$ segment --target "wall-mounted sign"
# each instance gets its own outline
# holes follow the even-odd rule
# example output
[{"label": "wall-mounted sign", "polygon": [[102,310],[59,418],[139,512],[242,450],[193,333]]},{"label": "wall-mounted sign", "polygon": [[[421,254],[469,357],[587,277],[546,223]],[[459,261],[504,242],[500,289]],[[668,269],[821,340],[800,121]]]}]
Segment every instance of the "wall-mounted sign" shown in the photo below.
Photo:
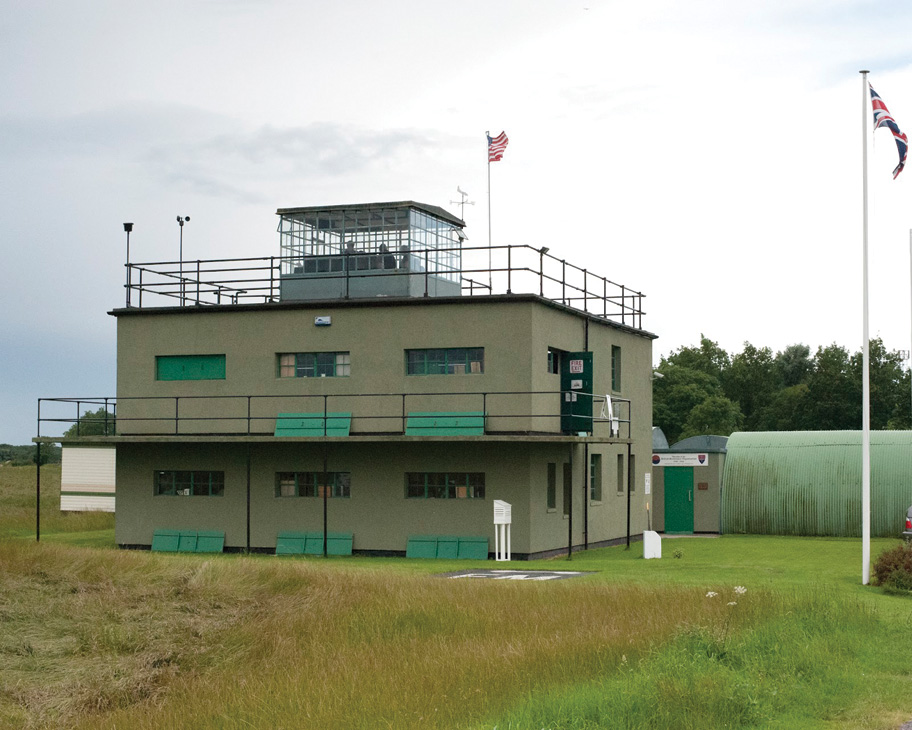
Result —
[{"label": "wall-mounted sign", "polygon": [[653,466],[673,467],[680,466],[693,466],[704,467],[708,465],[708,455],[696,453],[662,453],[660,454],[653,454],[652,461]]},{"label": "wall-mounted sign", "polygon": [[316,316],[314,322],[315,326],[331,326],[331,316]]},{"label": "wall-mounted sign", "polygon": [[651,491],[651,474],[647,473],[644,476],[644,495],[650,495]]},{"label": "wall-mounted sign", "polygon": [[583,359],[571,359],[569,363],[569,372],[572,374],[580,374],[584,372]]}]

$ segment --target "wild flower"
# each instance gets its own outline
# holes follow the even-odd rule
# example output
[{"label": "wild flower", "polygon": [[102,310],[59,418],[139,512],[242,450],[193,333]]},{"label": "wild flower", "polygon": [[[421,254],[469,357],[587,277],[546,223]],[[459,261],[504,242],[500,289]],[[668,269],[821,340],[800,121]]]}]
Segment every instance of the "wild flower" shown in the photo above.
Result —
[{"label": "wild flower", "polygon": [[718,593],[714,591],[708,591],[706,595],[707,598],[713,598],[719,595],[718,594]]},{"label": "wild flower", "polygon": [[733,606],[737,605],[737,602],[733,601],[731,601],[727,603],[727,606]]},{"label": "wild flower", "polygon": [[747,591],[746,587],[740,586],[735,586],[733,590],[736,594],[740,595],[744,595]]}]

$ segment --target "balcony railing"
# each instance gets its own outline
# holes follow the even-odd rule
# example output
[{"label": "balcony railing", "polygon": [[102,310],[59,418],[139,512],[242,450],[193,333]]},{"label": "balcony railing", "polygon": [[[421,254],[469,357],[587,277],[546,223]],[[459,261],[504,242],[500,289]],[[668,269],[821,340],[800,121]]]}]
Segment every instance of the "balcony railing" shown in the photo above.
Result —
[{"label": "balcony railing", "polygon": [[[537,249],[526,244],[488,247],[462,247],[450,250],[411,250],[404,261],[392,255],[342,254],[324,256],[272,257],[132,263],[126,263],[126,307],[190,306],[282,302],[282,280],[299,273],[309,281],[333,282],[341,298],[349,298],[359,285],[375,277],[408,277],[413,295],[433,296],[440,291],[439,281],[454,282],[455,290],[445,287],[448,296],[451,291],[467,296],[483,296],[495,294],[536,294],[575,309],[642,330],[643,294],[550,254],[545,248]],[[455,268],[435,269],[430,256],[439,257],[449,252],[453,254],[449,261],[457,261]]]},{"label": "balcony railing", "polygon": [[[69,438],[95,436],[274,436],[278,414],[303,413],[323,420],[323,430],[340,413],[351,413],[351,436],[404,436],[411,413],[483,413],[483,435],[557,435],[562,433],[560,405],[565,393],[558,391],[417,393],[332,395],[264,395],[44,398],[38,400],[37,437],[56,438],[67,432]],[[580,419],[579,409],[586,398],[592,399],[592,417],[585,431],[593,435],[630,439],[631,405],[629,400],[611,397],[611,412],[606,412],[607,396],[574,392],[577,398],[575,418]]]}]

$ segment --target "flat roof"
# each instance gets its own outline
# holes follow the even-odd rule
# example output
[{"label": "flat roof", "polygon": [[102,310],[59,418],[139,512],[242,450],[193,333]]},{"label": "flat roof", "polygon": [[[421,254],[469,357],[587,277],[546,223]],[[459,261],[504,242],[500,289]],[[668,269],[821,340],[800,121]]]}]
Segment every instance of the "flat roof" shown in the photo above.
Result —
[{"label": "flat roof", "polygon": [[441,207],[412,201],[396,201],[392,202],[383,202],[352,204],[344,204],[321,206],[312,206],[288,208],[280,208],[276,210],[276,215],[290,215],[302,213],[313,213],[325,211],[390,209],[405,208],[412,208],[420,210],[453,224],[461,228],[465,228],[465,222]]},{"label": "flat roof", "polygon": [[186,314],[214,314],[218,312],[269,311],[292,309],[357,308],[413,306],[472,305],[490,306],[506,303],[533,303],[562,311],[568,314],[652,340],[658,339],[658,335],[590,312],[586,312],[537,294],[525,293],[473,296],[433,297],[395,297],[363,299],[294,300],[274,302],[177,307],[127,307],[110,310],[106,313],[113,317]]}]

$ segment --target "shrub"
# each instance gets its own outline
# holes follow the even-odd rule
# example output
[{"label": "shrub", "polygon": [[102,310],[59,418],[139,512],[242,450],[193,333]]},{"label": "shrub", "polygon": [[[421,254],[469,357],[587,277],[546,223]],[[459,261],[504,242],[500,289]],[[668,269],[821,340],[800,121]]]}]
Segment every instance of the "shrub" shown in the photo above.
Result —
[{"label": "shrub", "polygon": [[885,551],[879,555],[873,566],[874,584],[889,589],[901,591],[912,591],[912,543],[905,542]]}]

